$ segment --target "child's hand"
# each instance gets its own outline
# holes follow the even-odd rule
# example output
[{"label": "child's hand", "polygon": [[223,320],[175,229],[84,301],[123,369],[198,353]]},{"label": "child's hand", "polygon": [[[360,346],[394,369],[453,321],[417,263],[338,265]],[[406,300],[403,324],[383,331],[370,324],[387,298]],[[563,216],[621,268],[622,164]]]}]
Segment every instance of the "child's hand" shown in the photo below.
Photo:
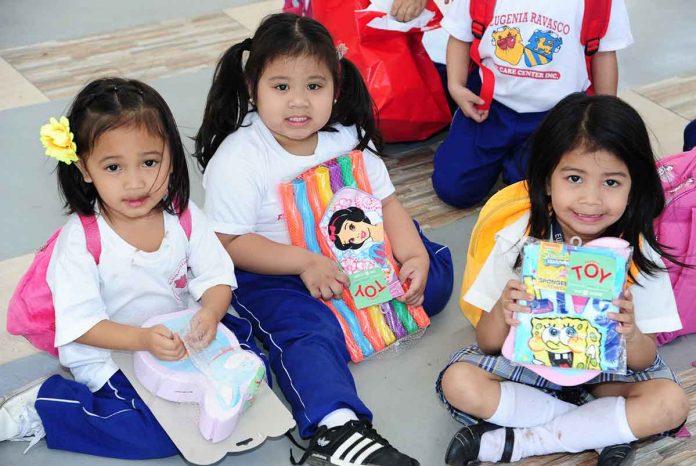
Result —
[{"label": "child's hand", "polygon": [[394,0],[390,13],[393,16],[400,22],[408,22],[420,15],[424,9],[426,4],[426,0]]},{"label": "child's hand", "polygon": [[406,293],[397,299],[409,305],[422,305],[424,298],[424,294],[429,268],[429,257],[426,255],[413,257],[405,261],[401,266],[399,277],[400,282],[409,286]]},{"label": "child's hand", "polygon": [[522,300],[532,301],[533,297],[526,292],[526,288],[524,284],[517,280],[509,280],[506,285],[501,295],[500,301],[506,324],[513,326],[519,325],[519,322],[514,316],[514,312],[521,312],[528,313],[532,310],[527,306],[523,306],[517,303],[517,301]]},{"label": "child's hand", "polygon": [[307,262],[300,274],[301,279],[313,297],[328,300],[333,298],[340,299],[343,292],[344,286],[349,286],[349,279],[347,275],[340,270],[336,262],[328,258],[318,254],[311,254],[311,258]]},{"label": "child's hand", "polygon": [[449,89],[450,94],[453,99],[459,106],[463,114],[467,117],[479,123],[480,123],[487,119],[488,115],[488,110],[480,110],[475,106],[484,104],[484,100],[463,85],[459,85]]},{"label": "child's hand", "polygon": [[178,335],[162,324],[145,329],[145,346],[147,350],[157,358],[161,360],[172,361],[181,359],[186,353],[185,347]]},{"label": "child's hand", "polygon": [[190,340],[196,349],[202,349],[208,346],[215,336],[217,331],[217,327],[219,320],[216,314],[206,307],[202,307],[191,319],[190,330],[190,334],[186,336],[187,344]]},{"label": "child's hand", "polygon": [[631,341],[640,332],[635,324],[634,307],[630,290],[626,289],[623,295],[623,299],[617,299],[612,302],[619,307],[620,311],[619,313],[615,313],[611,312],[607,314],[607,317],[619,323],[617,327],[617,332],[624,335],[627,342]]}]

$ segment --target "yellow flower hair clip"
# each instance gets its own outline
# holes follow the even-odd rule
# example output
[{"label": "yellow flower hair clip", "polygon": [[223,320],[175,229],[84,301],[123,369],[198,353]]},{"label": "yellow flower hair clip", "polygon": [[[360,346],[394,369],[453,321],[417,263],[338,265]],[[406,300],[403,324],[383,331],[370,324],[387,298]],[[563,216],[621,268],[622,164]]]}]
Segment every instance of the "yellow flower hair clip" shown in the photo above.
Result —
[{"label": "yellow flower hair clip", "polygon": [[76,152],[76,145],[73,141],[73,134],[70,130],[69,121],[65,116],[62,116],[59,121],[52,117],[50,118],[49,123],[42,126],[40,132],[40,138],[42,143],[46,150],[46,155],[66,164],[70,164],[79,160]]}]

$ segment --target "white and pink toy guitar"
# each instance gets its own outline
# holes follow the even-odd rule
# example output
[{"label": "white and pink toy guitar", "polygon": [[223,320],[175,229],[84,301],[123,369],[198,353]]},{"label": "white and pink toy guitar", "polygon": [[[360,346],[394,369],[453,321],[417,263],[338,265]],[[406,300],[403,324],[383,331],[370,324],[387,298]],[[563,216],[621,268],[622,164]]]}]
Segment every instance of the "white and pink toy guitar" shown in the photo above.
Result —
[{"label": "white and pink toy guitar", "polygon": [[237,424],[241,415],[250,405],[265,375],[265,366],[259,357],[250,351],[243,350],[234,334],[222,324],[218,324],[218,329],[215,339],[204,349],[195,349],[189,344],[188,333],[191,317],[195,314],[195,310],[187,310],[154,317],[144,323],[143,328],[162,324],[181,336],[189,352],[188,356],[178,361],[161,361],[148,352],[140,351],[134,354],[133,362],[135,374],[142,385],[153,394],[166,400],[187,403],[196,403],[200,405],[199,427],[201,435],[206,439],[215,443],[219,442],[230,436]]}]

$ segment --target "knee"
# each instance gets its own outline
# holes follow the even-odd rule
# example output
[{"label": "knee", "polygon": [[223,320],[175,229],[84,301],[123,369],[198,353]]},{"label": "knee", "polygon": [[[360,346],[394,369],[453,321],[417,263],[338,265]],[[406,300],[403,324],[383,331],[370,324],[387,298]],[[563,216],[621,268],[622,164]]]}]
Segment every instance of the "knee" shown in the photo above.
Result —
[{"label": "knee", "polygon": [[472,207],[482,202],[490,190],[490,187],[481,187],[478,181],[465,179],[450,171],[442,169],[443,170],[433,172],[432,181],[433,189],[439,198],[448,205],[461,209]]},{"label": "knee", "polygon": [[687,417],[689,412],[689,401],[685,392],[677,383],[670,381],[665,381],[658,392],[659,396],[659,412],[663,418],[665,426],[664,430],[668,431],[676,428],[683,424]]},{"label": "knee", "polygon": [[655,433],[666,432],[674,429],[678,427],[684,422],[688,415],[689,409],[689,401],[683,389],[676,383],[670,380],[655,380],[647,390],[653,407],[651,417],[655,423]]},{"label": "knee", "polygon": [[468,363],[461,362],[453,364],[446,369],[442,377],[441,386],[444,397],[450,404],[465,413],[478,412],[483,402],[483,393],[482,389],[486,381],[485,375],[481,374],[482,370]]}]

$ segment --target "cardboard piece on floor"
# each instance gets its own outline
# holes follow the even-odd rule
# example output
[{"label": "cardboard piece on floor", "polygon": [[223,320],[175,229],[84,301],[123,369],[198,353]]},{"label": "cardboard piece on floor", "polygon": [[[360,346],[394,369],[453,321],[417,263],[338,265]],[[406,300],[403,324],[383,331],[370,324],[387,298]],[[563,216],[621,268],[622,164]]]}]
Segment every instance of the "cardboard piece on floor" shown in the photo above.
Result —
[{"label": "cardboard piece on floor", "polygon": [[239,423],[230,437],[218,443],[212,443],[203,438],[199,431],[199,404],[192,404],[171,402],[154,396],[138,381],[133,368],[133,354],[129,352],[119,352],[115,351],[111,353],[113,359],[151,410],[186,460],[194,464],[205,465],[217,462],[229,452],[239,452],[257,447],[268,437],[279,437],[296,425],[291,414],[264,381],[261,386],[252,405],[242,416]]}]

